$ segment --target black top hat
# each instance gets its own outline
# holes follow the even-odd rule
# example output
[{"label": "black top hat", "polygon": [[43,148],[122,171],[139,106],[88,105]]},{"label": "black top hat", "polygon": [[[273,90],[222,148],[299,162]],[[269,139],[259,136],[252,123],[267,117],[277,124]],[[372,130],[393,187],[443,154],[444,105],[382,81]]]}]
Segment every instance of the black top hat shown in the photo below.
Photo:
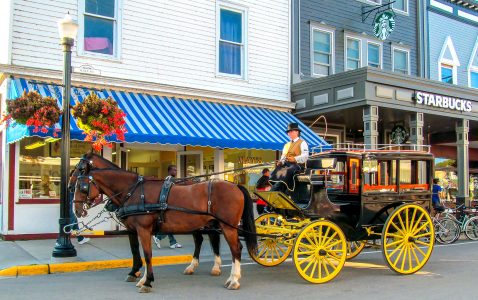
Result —
[{"label": "black top hat", "polygon": [[290,123],[289,122],[288,127],[286,131],[287,132],[294,130],[296,130],[300,132],[302,131],[300,129],[298,123]]}]

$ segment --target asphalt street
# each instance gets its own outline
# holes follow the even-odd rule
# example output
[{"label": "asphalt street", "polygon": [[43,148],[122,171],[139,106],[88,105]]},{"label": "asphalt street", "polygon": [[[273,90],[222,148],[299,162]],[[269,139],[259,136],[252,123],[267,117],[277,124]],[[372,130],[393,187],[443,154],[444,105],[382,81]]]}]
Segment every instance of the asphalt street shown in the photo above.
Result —
[{"label": "asphalt street", "polygon": [[396,274],[386,267],[380,251],[367,249],[350,263],[346,265],[339,276],[329,283],[318,285],[310,284],[299,277],[292,262],[288,261],[277,267],[268,268],[260,266],[247,259],[243,259],[241,286],[239,291],[229,291],[222,286],[230,272],[230,262],[224,257],[223,274],[219,277],[210,277],[209,272],[212,262],[201,262],[198,270],[195,275],[189,276],[181,275],[185,265],[162,266],[154,268],[156,280],[153,284],[154,291],[150,294],[138,294],[134,284],[122,281],[129,270],[123,269],[93,272],[74,273],[0,279],[0,299],[140,299],[284,299],[459,299],[477,299],[478,265],[478,242],[463,241],[453,245],[435,247],[432,257],[419,274],[405,276]]}]

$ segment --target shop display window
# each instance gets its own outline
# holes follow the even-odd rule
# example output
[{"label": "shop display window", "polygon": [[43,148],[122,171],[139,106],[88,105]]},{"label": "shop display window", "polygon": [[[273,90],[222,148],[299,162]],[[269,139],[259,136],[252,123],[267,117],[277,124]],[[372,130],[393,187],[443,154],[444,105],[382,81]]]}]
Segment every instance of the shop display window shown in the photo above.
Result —
[{"label": "shop display window", "polygon": [[[60,140],[56,138],[48,138],[44,139],[36,137],[23,138],[19,143],[19,170],[18,197],[20,200],[25,199],[59,199],[60,195],[60,173],[61,159]],[[80,157],[84,154],[90,151],[91,147],[88,143],[77,141],[71,141],[70,150],[71,155],[70,162],[71,169],[78,163]]]},{"label": "shop display window", "polygon": [[[224,170],[230,170],[247,167],[269,162],[273,162],[276,158],[275,151],[267,150],[257,150],[235,149],[224,149]],[[231,173],[225,173],[225,180],[243,185],[251,192],[255,191],[255,186],[258,180],[262,175],[262,171],[266,166],[260,166],[260,167],[243,170]],[[272,165],[268,167],[272,173],[274,166]]]}]

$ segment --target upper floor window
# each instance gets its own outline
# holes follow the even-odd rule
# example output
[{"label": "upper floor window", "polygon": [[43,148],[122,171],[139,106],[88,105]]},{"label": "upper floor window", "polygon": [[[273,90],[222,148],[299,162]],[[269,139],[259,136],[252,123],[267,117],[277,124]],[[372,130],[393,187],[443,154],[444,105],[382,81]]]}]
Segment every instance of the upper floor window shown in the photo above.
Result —
[{"label": "upper floor window", "polygon": [[455,80],[454,81],[453,70],[453,66],[450,66],[445,64],[441,64],[440,69],[441,76],[440,81],[447,83],[453,84]]},{"label": "upper floor window", "polygon": [[478,70],[474,71],[470,71],[470,87],[474,88],[478,88]]},{"label": "upper floor window", "polygon": [[407,14],[408,14],[408,0],[395,0],[395,1],[392,5],[392,6],[395,11],[401,12]]},{"label": "upper floor window", "polygon": [[325,76],[333,74],[334,48],[334,32],[335,31],[312,27],[312,32],[312,76]]},{"label": "upper floor window", "polygon": [[438,67],[438,80],[447,83],[453,84],[457,84],[457,67],[460,66],[460,63],[452,41],[450,36],[448,36],[445,41],[442,48],[441,52],[439,56]]},{"label": "upper floor window", "polygon": [[346,41],[346,70],[353,70],[361,67],[361,40],[356,39],[352,38],[347,38]]},{"label": "upper floor window", "polygon": [[367,62],[368,66],[377,68],[381,68],[382,53],[381,49],[381,45],[376,43],[371,42],[367,42]]},{"label": "upper floor window", "polygon": [[220,8],[219,18],[220,22],[218,46],[219,47],[218,64],[218,72],[222,74],[227,74],[232,75],[235,77],[244,77],[245,59],[245,11],[243,10]]},{"label": "upper floor window", "polygon": [[118,57],[118,50],[119,32],[118,27],[119,20],[118,11],[118,0],[85,0],[80,2],[85,6],[80,7],[84,12],[80,15],[81,21],[79,42],[80,52],[98,54],[101,56],[112,57]]},{"label": "upper floor window", "polygon": [[392,47],[392,53],[393,67],[392,71],[399,73],[406,74],[410,74],[410,72],[409,51],[405,49],[398,48]]}]

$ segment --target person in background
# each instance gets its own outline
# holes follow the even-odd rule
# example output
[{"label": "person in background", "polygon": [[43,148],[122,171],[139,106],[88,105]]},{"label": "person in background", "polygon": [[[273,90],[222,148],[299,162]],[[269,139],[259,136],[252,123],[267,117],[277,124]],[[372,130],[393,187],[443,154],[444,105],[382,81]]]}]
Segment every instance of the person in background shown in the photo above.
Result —
[{"label": "person in background", "polygon": [[441,212],[445,211],[444,205],[443,207],[441,204],[440,194],[443,190],[442,187],[438,184],[440,179],[436,178],[434,179],[433,179],[432,198],[432,205],[434,209],[437,213],[441,213]]},{"label": "person in background", "polygon": [[[256,186],[256,190],[259,191],[269,191],[272,185],[269,181],[270,175],[270,171],[267,167],[262,170],[262,175],[257,182]],[[259,198],[256,203],[256,208],[259,215],[263,214],[267,205],[267,204],[263,199]]]},{"label": "person in background", "polygon": [[[170,248],[182,248],[182,245],[177,242],[175,238],[172,234],[168,234],[169,242],[170,244]],[[168,167],[168,177],[172,177],[174,182],[174,179],[177,175],[177,168],[175,165],[171,165],[169,166]],[[159,249],[160,247],[161,249],[160,242],[160,241],[166,237],[166,235],[157,233],[158,234],[153,235],[153,240]]]}]

